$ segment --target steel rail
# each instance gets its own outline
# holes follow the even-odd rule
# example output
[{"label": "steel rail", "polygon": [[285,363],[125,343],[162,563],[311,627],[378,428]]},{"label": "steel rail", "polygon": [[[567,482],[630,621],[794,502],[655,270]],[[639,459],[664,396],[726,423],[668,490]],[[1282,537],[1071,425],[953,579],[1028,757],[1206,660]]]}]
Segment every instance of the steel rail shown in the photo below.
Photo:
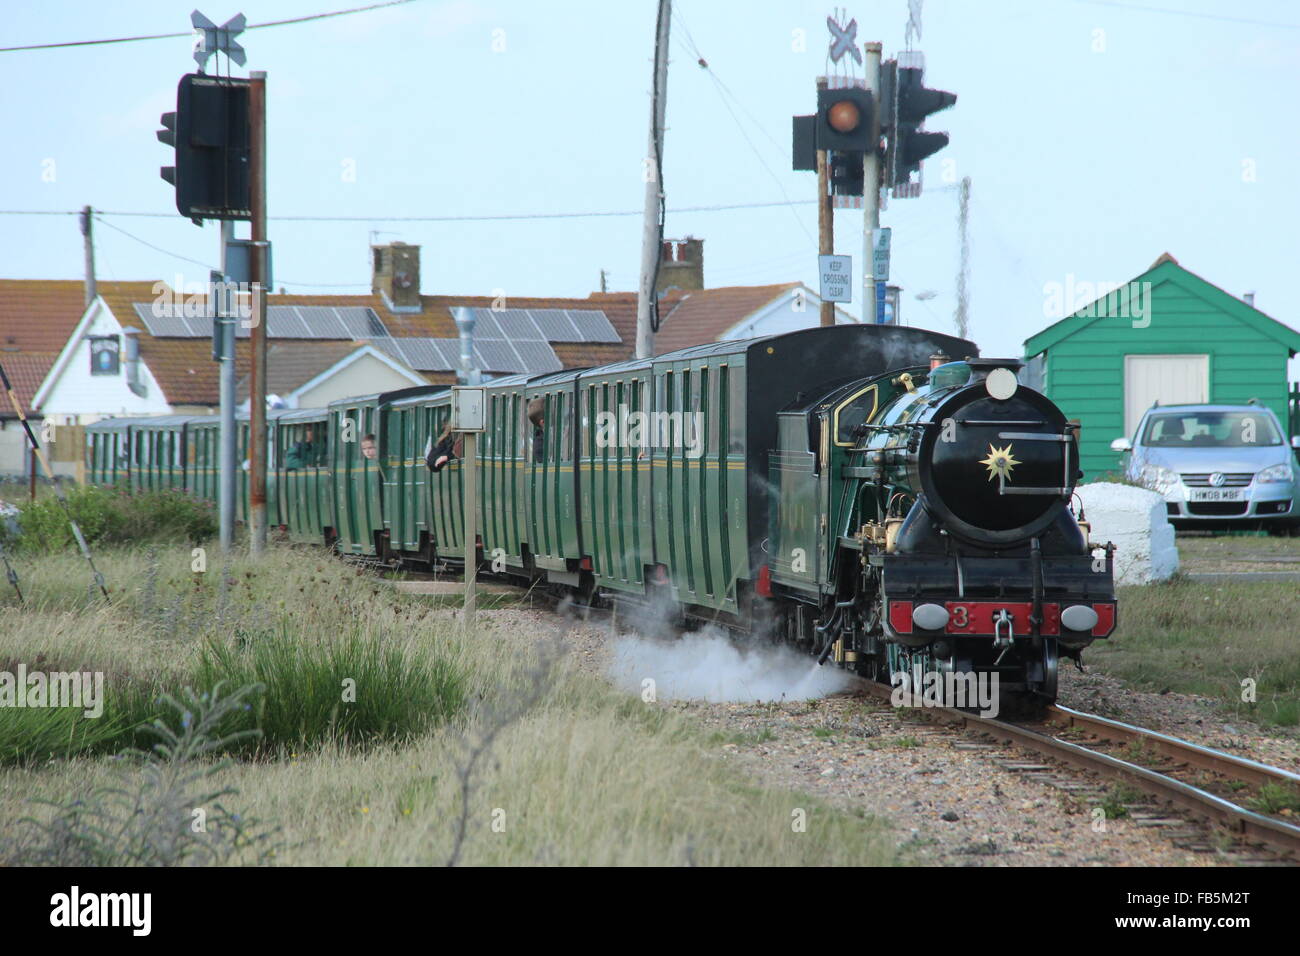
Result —
[{"label": "steel rail", "polygon": [[[1157,771],[1024,727],[946,707],[928,708],[924,711],[950,724],[985,734],[1059,760],[1080,769],[1127,781],[1147,793],[1185,810],[1194,816],[1220,824],[1243,838],[1300,859],[1300,827],[1247,809],[1226,799]],[[1287,771],[1224,754],[1218,754],[1223,760],[1221,767],[1231,765],[1238,770],[1249,768],[1269,781],[1289,781],[1297,777]],[[872,695],[889,699],[894,689],[888,685],[864,681]],[[1161,738],[1166,746],[1178,739],[1133,727],[1132,731],[1148,738]],[[1069,716],[1083,726],[1087,717],[1103,723],[1107,719],[1070,711]],[[1204,755],[1215,752],[1184,741],[1178,741]],[[1118,726],[1106,728],[1116,734],[1131,725],[1109,722]]]},{"label": "steel rail", "polygon": [[1046,709],[1047,722],[1080,730],[1116,743],[1140,743],[1158,754],[1186,763],[1190,766],[1256,785],[1275,783],[1300,787],[1300,774],[1216,750],[1170,735],[1114,720],[1056,705]]}]

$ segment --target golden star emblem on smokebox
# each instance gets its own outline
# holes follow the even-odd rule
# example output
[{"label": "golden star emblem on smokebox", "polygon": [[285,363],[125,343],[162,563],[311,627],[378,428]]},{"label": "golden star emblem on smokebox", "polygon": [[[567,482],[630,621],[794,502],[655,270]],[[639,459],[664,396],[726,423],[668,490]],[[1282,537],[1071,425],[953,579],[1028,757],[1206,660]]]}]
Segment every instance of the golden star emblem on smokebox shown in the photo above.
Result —
[{"label": "golden star emblem on smokebox", "polygon": [[989,443],[989,456],[979,462],[987,467],[989,471],[988,480],[992,480],[996,476],[1000,477],[1005,480],[1010,480],[1012,469],[1021,462],[1014,458],[1012,454],[1012,447],[1010,443],[1004,448],[1000,449]]}]

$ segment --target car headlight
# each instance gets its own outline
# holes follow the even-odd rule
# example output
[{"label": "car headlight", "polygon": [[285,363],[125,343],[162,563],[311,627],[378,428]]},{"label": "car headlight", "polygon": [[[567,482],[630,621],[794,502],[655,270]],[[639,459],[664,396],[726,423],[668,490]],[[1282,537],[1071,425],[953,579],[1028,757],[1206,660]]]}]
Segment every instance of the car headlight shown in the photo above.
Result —
[{"label": "car headlight", "polygon": [[1172,470],[1162,466],[1150,464],[1143,467],[1141,471],[1141,479],[1142,483],[1162,493],[1166,492],[1178,485],[1180,479],[1177,473]]},{"label": "car headlight", "polygon": [[1292,471],[1289,463],[1284,463],[1272,466],[1262,470],[1256,474],[1256,481],[1261,483],[1290,481],[1292,478]]}]

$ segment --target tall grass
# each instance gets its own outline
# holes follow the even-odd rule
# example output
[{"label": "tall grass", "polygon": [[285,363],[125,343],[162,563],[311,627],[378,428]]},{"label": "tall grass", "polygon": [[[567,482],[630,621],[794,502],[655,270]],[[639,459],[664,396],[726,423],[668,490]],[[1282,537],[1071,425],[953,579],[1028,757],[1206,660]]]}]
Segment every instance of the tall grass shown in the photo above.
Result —
[{"label": "tall grass", "polygon": [[412,650],[378,635],[366,635],[355,629],[328,640],[303,640],[284,626],[279,631],[263,630],[232,641],[211,640],[204,648],[194,673],[194,687],[208,690],[223,682],[233,686],[259,684],[264,689],[252,698],[252,710],[234,713],[230,730],[257,729],[261,746],[304,749],[328,741],[361,745],[409,739],[460,711],[466,699],[466,678],[449,659],[427,650]]},{"label": "tall grass", "polygon": [[[519,627],[518,611],[481,611],[477,629],[466,630],[454,614],[314,552],[275,548],[259,559],[210,557],[206,573],[192,573],[189,547],[159,547],[153,556],[143,549],[105,548],[98,556],[114,601],[108,604],[86,592],[86,564],[73,554],[25,557],[19,565],[29,602],[20,613],[12,596],[0,593],[0,658],[67,670],[104,670],[109,691],[100,725],[118,715],[117,737],[59,749],[67,723],[48,725],[39,744],[34,733],[21,761],[0,767],[0,859],[24,815],[51,826],[73,802],[98,788],[124,789],[151,806],[160,799],[139,764],[104,757],[121,746],[149,747],[148,724],[167,711],[162,692],[265,685],[244,698],[250,709],[228,712],[218,732],[258,727],[264,737],[223,744],[236,759],[212,773],[209,792],[238,791],[223,800],[232,812],[278,824],[284,841],[275,862],[298,865],[387,864],[716,864],[867,865],[893,862],[893,840],[883,822],[793,792],[757,786],[722,759],[719,746],[669,704],[645,704],[575,671],[567,658],[544,672],[531,665],[537,638]],[[356,701],[344,701],[344,680],[356,680]],[[481,753],[467,781],[466,756]],[[807,829],[791,826],[796,814],[807,819]]]}]

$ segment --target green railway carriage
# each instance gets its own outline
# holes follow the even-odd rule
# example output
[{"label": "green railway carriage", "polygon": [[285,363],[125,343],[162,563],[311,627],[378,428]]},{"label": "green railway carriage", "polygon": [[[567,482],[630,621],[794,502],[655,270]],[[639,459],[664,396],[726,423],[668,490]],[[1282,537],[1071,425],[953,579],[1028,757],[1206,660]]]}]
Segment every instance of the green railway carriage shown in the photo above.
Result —
[{"label": "green railway carriage", "polygon": [[[388,559],[390,555],[390,532],[384,516],[384,484],[394,479],[390,474],[406,449],[387,447],[392,437],[384,426],[393,402],[410,397],[433,395],[443,386],[420,386],[336,401],[330,404],[328,412],[329,442],[329,466],[335,478],[333,484],[337,545],[340,551]],[[369,460],[363,453],[363,444],[367,436],[374,436],[378,457]],[[423,449],[424,442],[421,438],[418,448]]]},{"label": "green railway carriage", "polygon": [[278,506],[278,523],[284,527],[291,541],[306,543],[323,543],[332,536],[334,527],[332,485],[327,434],[329,413],[323,409],[296,409],[281,412],[273,420],[274,446],[277,450],[273,478]]},{"label": "green railway carriage", "polygon": [[[421,502],[433,550],[440,558],[458,560],[463,556],[464,540],[463,507],[463,460],[453,458],[441,471],[427,475],[427,495]],[[436,439],[451,416],[451,392],[445,391],[429,400],[429,436]]]},{"label": "green railway carriage", "polygon": [[530,461],[529,457],[533,428],[527,419],[527,373],[495,379],[485,385],[485,431],[480,439],[478,451],[481,470],[480,498],[482,506],[480,524],[484,558],[490,561],[499,556],[508,568],[521,569],[526,568],[529,537],[528,498]]},{"label": "green railway carriage", "polygon": [[215,503],[219,502],[219,475],[220,419],[219,414],[193,418],[186,431],[188,468],[187,473],[187,490],[195,496]]},{"label": "green railway carriage", "polygon": [[596,584],[613,590],[644,592],[646,569],[655,564],[651,488],[653,422],[645,420],[650,407],[651,362],[633,361],[594,369],[580,375],[578,393],[578,481],[581,503],[580,530]]},{"label": "green railway carriage", "polygon": [[131,471],[130,482],[132,491],[174,489],[185,490],[187,469],[186,438],[187,426],[193,416],[171,415],[135,419],[130,425]]},{"label": "green railway carriage", "polygon": [[[675,599],[684,604],[734,613],[740,611],[740,581],[750,576],[751,564],[748,553],[751,488],[747,484],[746,404],[758,399],[746,392],[759,386],[747,381],[747,370],[752,368],[751,343],[777,339],[708,344],[660,356],[653,363],[653,407],[655,422],[652,443],[655,554],[658,562],[666,566]],[[765,385],[769,393],[781,390],[779,372]],[[753,533],[759,542],[766,534],[765,513]],[[765,458],[766,446],[755,458]]]},{"label": "green railway carriage", "polygon": [[130,480],[131,459],[130,452],[130,418],[108,418],[86,425],[87,481],[92,484],[104,486],[127,485]]},{"label": "green railway carriage", "polygon": [[384,446],[388,465],[385,469],[383,489],[384,523],[390,549],[412,559],[429,563],[434,560],[434,519],[431,502],[431,475],[425,463],[425,451],[446,416],[442,408],[450,409],[445,400],[448,393],[444,386],[417,390],[415,394],[392,400],[384,417]]},{"label": "green railway carriage", "polygon": [[379,394],[337,401],[329,405],[329,467],[335,478],[333,490],[333,509],[336,521],[337,548],[342,552],[370,555],[377,555],[377,544],[384,531],[381,509],[381,482],[379,460],[368,460],[361,451],[364,436],[373,434],[379,437]]},{"label": "green railway carriage", "polygon": [[523,390],[526,401],[542,400],[544,425],[538,443],[533,440],[531,422],[527,450],[526,539],[534,565],[556,575],[577,572],[584,557],[578,522],[578,491],[575,468],[574,430],[578,374],[572,370],[534,377]]}]

